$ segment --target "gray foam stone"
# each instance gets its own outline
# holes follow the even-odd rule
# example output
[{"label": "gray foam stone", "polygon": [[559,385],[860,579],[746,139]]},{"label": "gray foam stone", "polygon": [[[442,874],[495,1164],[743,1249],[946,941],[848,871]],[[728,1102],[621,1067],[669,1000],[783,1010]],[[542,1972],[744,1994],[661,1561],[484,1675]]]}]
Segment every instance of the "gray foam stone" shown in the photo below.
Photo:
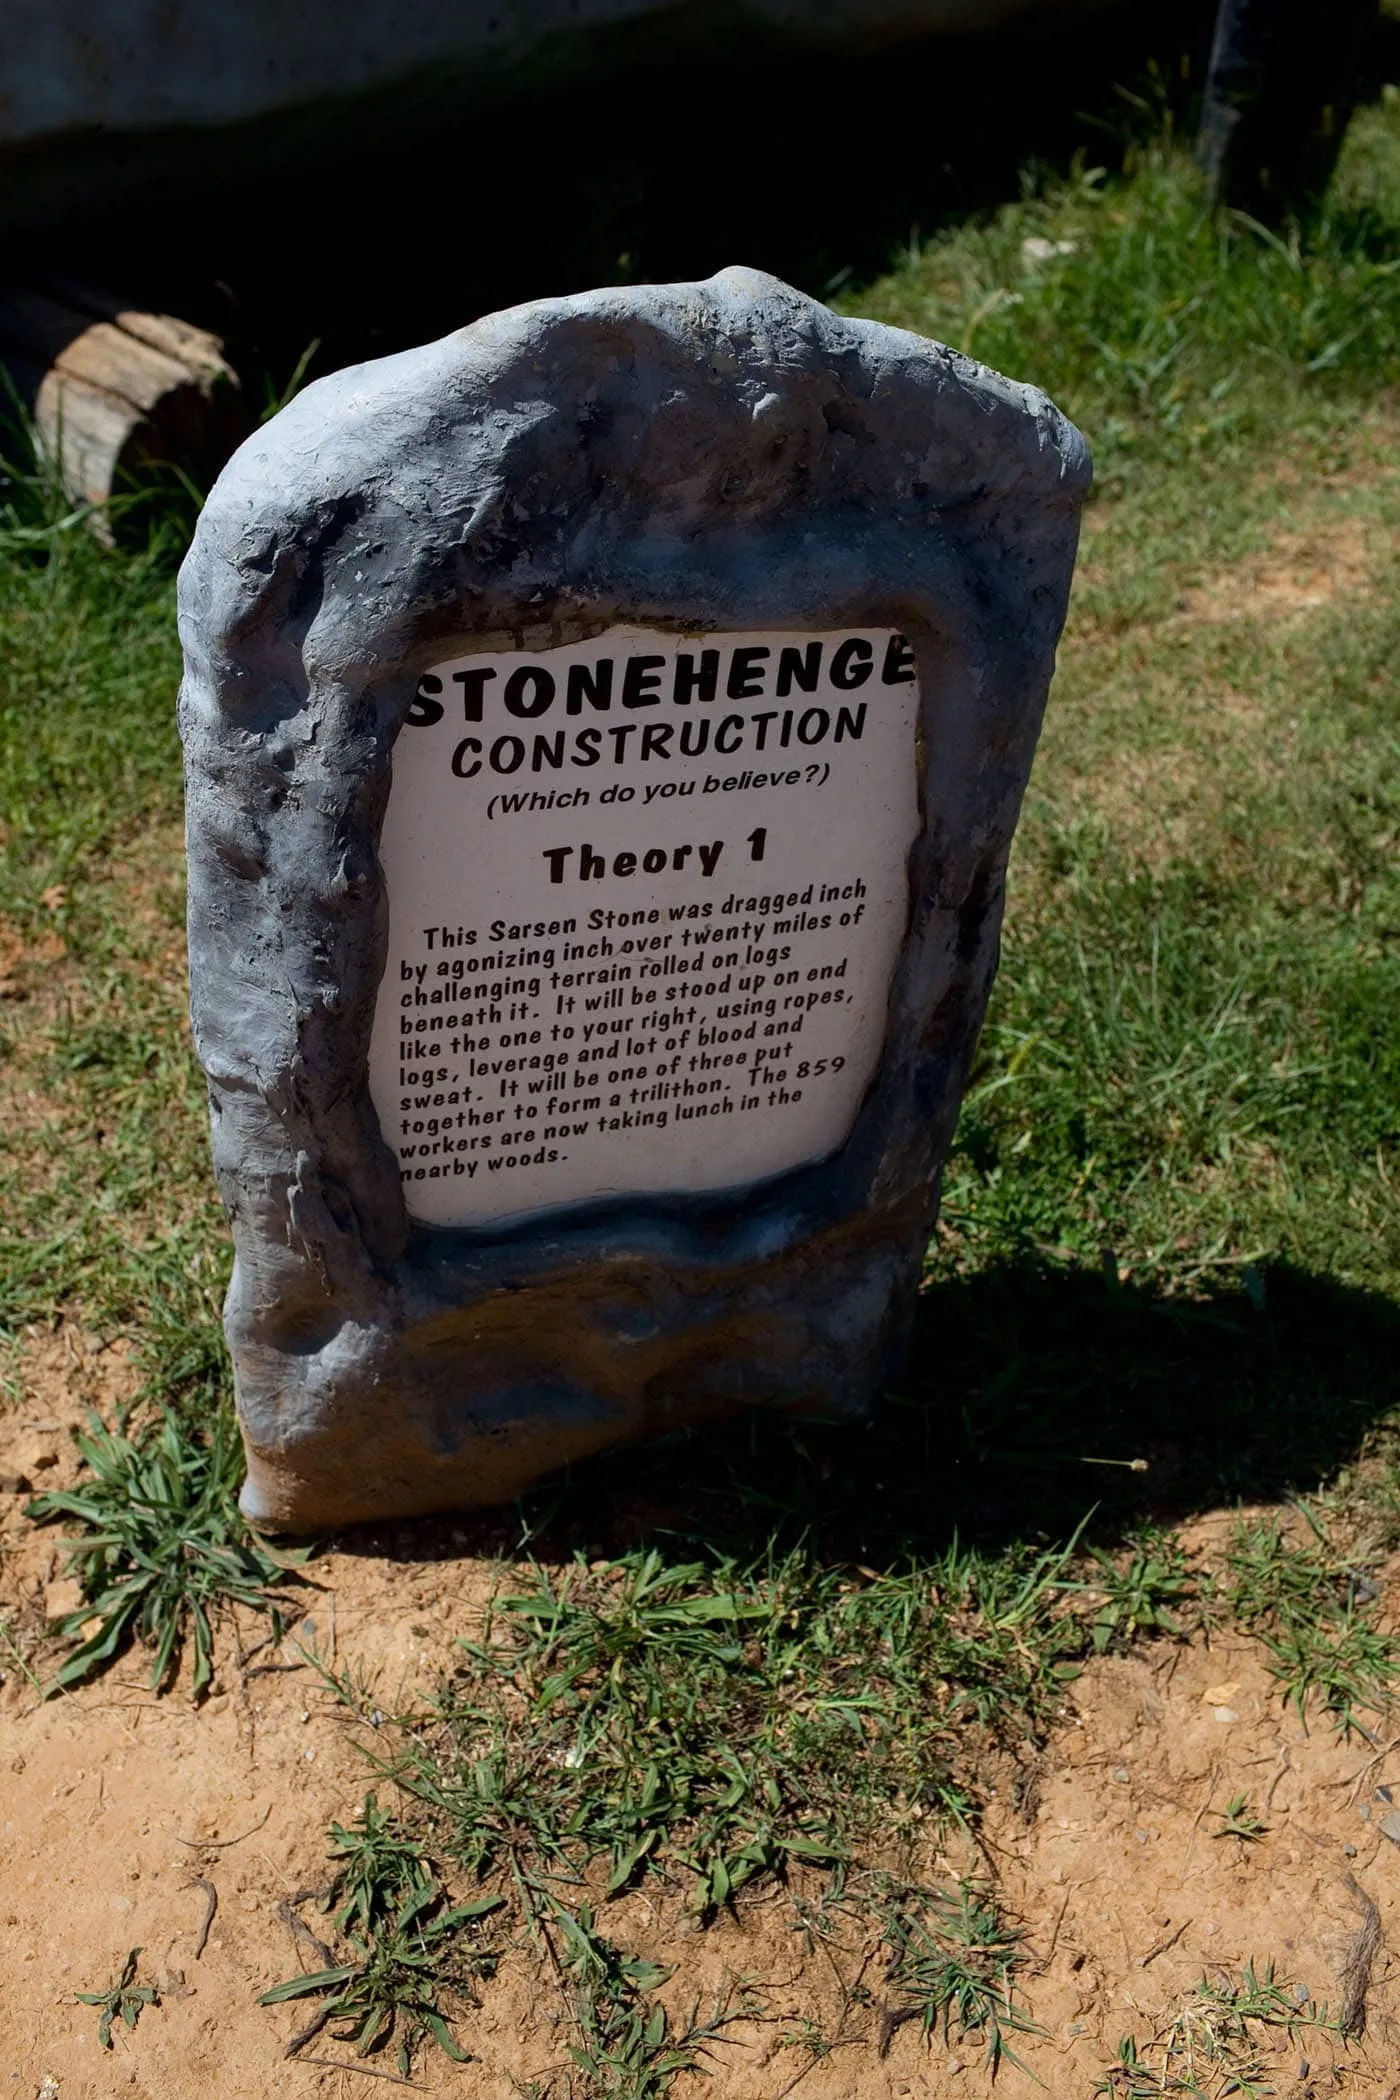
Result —
[{"label": "gray foam stone", "polygon": [[[293,1532],[507,1499],[550,1470],[616,1442],[754,1403],[858,1413],[899,1361],[964,1078],[996,965],[1006,863],[1063,624],[1090,461],[1082,437],[1041,394],[919,336],[834,314],[767,276],[735,268],[703,283],[606,290],[497,313],[439,342],[314,383],[236,453],[210,496],[180,578],[192,1020],[210,1091],[214,1161],[236,1248],[225,1317],[250,1468],[242,1506],[260,1527]],[[425,666],[484,648],[543,647],[625,625],[666,631],[844,628],[897,627],[914,643],[920,681],[922,826],[909,861],[909,908],[879,1066],[847,1139],[832,1156],[745,1191],[614,1200],[492,1232],[415,1225],[367,1089],[367,1051],[386,947],[387,903],[377,851],[395,741]]]}]

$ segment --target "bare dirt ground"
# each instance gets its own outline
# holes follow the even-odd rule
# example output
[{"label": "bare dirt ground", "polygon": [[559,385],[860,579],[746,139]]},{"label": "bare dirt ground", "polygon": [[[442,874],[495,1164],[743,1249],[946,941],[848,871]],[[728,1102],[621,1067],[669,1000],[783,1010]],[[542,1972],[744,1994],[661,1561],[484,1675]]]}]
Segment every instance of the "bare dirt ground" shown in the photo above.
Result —
[{"label": "bare dirt ground", "polygon": [[[372,1778],[357,1745],[367,1734],[298,1662],[298,1642],[372,1688],[388,1712],[428,1687],[461,1636],[475,1631],[494,1576],[464,1531],[444,1522],[345,1542],[306,1567],[300,1621],[279,1655],[240,1658],[258,1626],[223,1624],[214,1696],[197,1708],[184,1688],[152,1697],[135,1656],[94,1686],[44,1704],[34,1689],[43,1647],[18,1644],[0,1660],[0,1978],[0,2091],[64,2100],[370,2094],[377,2075],[320,2041],[291,2063],[282,2054],[305,2009],[259,2009],[258,1994],[319,1960],[292,1918],[288,1900],[327,1881],[325,1830],[356,1811]],[[943,1872],[994,1870],[1005,1906],[1029,1935],[1024,2004],[1043,2032],[1015,2042],[1027,2068],[1054,2096],[1090,2096],[1130,2032],[1144,2048],[1190,2008],[1198,1981],[1273,1962],[1301,2010],[1340,2010],[1367,1895],[1381,1929],[1365,1995],[1365,2033],[1345,2043],[1316,2027],[1260,2033],[1270,2089],[1295,2098],[1341,2092],[1357,2100],[1400,2094],[1400,1816],[1387,1825],[1389,1789],[1400,1803],[1400,1739],[1343,1743],[1322,1720],[1309,1733],[1281,1703],[1256,1645],[1232,1639],[1158,1644],[1089,1667],[1035,1771],[995,1800],[975,1852],[941,1861]],[[877,1983],[871,1950],[854,1944],[805,1953],[784,1894],[767,1888],[705,1932],[668,1921],[643,1889],[609,1908],[610,1936],[677,1966],[667,1994],[679,2016],[751,1982],[763,2007],[714,2046],[706,2089],[719,2100],[942,2100],[992,2089],[979,2048],[900,2028],[882,2058],[870,2005],[849,1999],[854,1982]],[[68,1430],[89,1404],[120,1399],[129,1379],[122,1357],[64,1330],[31,1343],[22,1406],[0,1420],[2,1607],[10,1624],[37,1639],[45,1617],[72,1606],[51,1533],[24,1521],[21,1482],[52,1487],[75,1473]],[[509,1961],[459,2031],[474,2060],[460,2068],[430,2054],[414,2074],[422,2090],[513,2100],[566,2061],[565,2039],[523,1959]],[[106,1987],[133,1946],[160,1999],[106,2054],[80,1993]],[[1245,1793],[1268,1829],[1256,1843],[1215,1835],[1228,1799]],[[1185,1536],[1203,1550],[1227,1520],[1203,1518]],[[1030,2077],[1007,2063],[997,2090],[1032,2093]],[[836,2046],[819,2058],[803,2044],[816,2020]],[[1400,1593],[1400,1562],[1385,1571],[1390,1599]]]}]

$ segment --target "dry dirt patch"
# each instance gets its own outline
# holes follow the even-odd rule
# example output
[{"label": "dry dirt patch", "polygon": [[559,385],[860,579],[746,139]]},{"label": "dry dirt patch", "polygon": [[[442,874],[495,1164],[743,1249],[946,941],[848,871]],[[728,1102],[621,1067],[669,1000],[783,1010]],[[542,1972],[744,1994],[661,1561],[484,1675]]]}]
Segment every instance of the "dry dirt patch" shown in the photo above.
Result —
[{"label": "dry dirt patch", "polygon": [[1303,618],[1365,588],[1382,550],[1376,544],[1376,527],[1357,517],[1345,516],[1313,524],[1306,532],[1278,534],[1268,549],[1182,593],[1181,614],[1191,622],[1207,624],[1230,620],[1290,620]]},{"label": "dry dirt patch", "polygon": [[26,939],[10,920],[0,915],[0,1000],[10,1001],[22,998],[30,982],[41,971],[50,967],[65,955],[65,943],[57,931],[49,931],[35,940]]}]

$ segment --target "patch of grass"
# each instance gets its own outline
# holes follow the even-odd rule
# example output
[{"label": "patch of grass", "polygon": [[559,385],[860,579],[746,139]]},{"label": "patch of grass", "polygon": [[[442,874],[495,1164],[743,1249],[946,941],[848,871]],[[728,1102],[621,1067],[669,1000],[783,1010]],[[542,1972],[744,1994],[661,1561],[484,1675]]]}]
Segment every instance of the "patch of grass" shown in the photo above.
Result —
[{"label": "patch of grass", "polygon": [[452,2033],[443,2003],[475,2004],[479,1981],[494,1973],[498,1951],[482,1933],[483,1921],[501,1905],[493,1896],[451,1907],[422,1852],[394,1817],[369,1794],[354,1827],[332,1826],[331,1852],[338,1865],[326,1899],[326,1911],[335,1911],[334,1929],[350,1945],[351,1958],[287,1980],[264,1993],[258,2003],[270,2007],[311,1998],[320,2001],[312,2018],[287,2044],[286,2056],[293,2057],[326,2028],[332,2040],[352,2044],[359,2058],[394,2044],[400,2075],[409,2076],[416,2051],[429,2039],[456,2063],[470,2060]]},{"label": "patch of grass", "polygon": [[928,2038],[941,2026],[945,2043],[971,2039],[983,2045],[987,2072],[994,2077],[1004,2061],[1025,2069],[1009,2037],[1042,2033],[1016,1999],[1017,1978],[1027,1961],[1020,1932],[1005,1922],[990,1891],[964,1884],[952,1896],[941,1891],[904,1890],[887,1911],[883,1941],[890,1957],[886,1980],[894,2006],[885,2015],[881,2054],[897,2024],[916,2018]]},{"label": "patch of grass", "polygon": [[[1397,1158],[1400,1018],[1395,830],[1400,810],[1392,662],[1396,643],[1396,322],[1400,297],[1400,111],[1394,97],[1358,122],[1328,216],[1303,244],[1207,213],[1195,170],[1168,142],[1143,149],[1127,182],[1086,177],[939,237],[859,301],[862,310],[932,332],[1046,388],[1092,437],[1099,475],[1072,617],[1011,877],[1003,966],[945,1186],[938,1277],[1024,1257],[1095,1264],[1109,1248],[1121,1273],[1189,1293],[1282,1259],[1394,1295],[1400,1282],[1400,1228],[1391,1190]],[[1252,604],[1232,567],[1264,559],[1282,540],[1301,576],[1296,593]],[[1315,586],[1341,542],[1365,570],[1333,604]],[[1207,619],[1188,609],[1203,576],[1223,609]]]},{"label": "patch of grass", "polygon": [[42,894],[57,885],[68,891],[71,909],[91,908],[81,890],[100,870],[101,856],[123,845],[154,813],[178,810],[179,776],[173,700],[179,661],[173,621],[173,572],[176,543],[158,531],[140,551],[117,557],[99,545],[78,515],[65,510],[47,481],[0,466],[0,559],[5,577],[0,609],[0,881],[6,913],[30,920],[43,917]]},{"label": "patch of grass", "polygon": [[280,1632],[280,1612],[269,1588],[287,1578],[287,1558],[275,1559],[249,1535],[236,1509],[243,1462],[236,1432],[225,1414],[216,1414],[207,1440],[200,1441],[169,1411],[160,1422],[133,1436],[110,1431],[97,1421],[76,1441],[90,1476],[77,1489],[47,1492],[31,1500],[27,1513],[38,1523],[71,1517],[84,1529],[63,1542],[69,1571],[82,1585],[84,1604],[60,1621],[59,1634],[74,1642],[46,1689],[49,1697],[97,1673],[135,1641],[153,1651],[150,1685],[163,1690],[173,1678],[183,1647],[192,1649],[192,1687],[196,1697],[207,1688],[213,1673],[214,1622],[219,1611],[234,1603],[266,1611]]},{"label": "patch of grass", "polygon": [[[936,1832],[974,1815],[966,1770],[979,1746],[1024,1749],[1060,1707],[1066,1675],[1091,1644],[1064,1576],[1073,1548],[986,1560],[953,1547],[938,1566],[887,1576],[821,1569],[799,1554],[747,1570],[725,1560],[671,1564],[650,1548],[604,1563],[535,1568],[530,1583],[496,1597],[480,1638],[463,1643],[463,1662],[426,1709],[377,1723],[373,1761],[407,1803],[391,1842],[432,1852],[456,1884],[483,1891],[541,1959],[541,1984],[558,1992],[571,2058],[591,2095],[643,2100],[662,2095],[743,2012],[723,2003],[678,2023],[658,1993],[667,1972],[620,1949],[599,1921],[601,1910],[644,1882],[705,1922],[737,1907],[761,1881],[788,1893],[800,1929],[832,1903],[875,1944],[884,1936],[898,1984],[894,2021],[939,2019],[983,2041],[994,2064],[1027,2027],[1012,1990],[1019,1945],[985,1890],[949,1896],[870,1869],[877,1857],[907,1870]],[[365,1885],[384,1878],[393,1852],[371,1797],[356,1853],[338,1828],[340,1923],[364,1931]],[[336,1684],[340,1697],[363,1706],[351,1684]]]},{"label": "patch of grass", "polygon": [[1092,2088],[1107,2100],[1163,2100],[1171,2094],[1194,2100],[1225,2100],[1231,2095],[1262,2097],[1280,2092],[1267,2059],[1270,2033],[1286,2035],[1291,2043],[1299,2032],[1319,2029],[1339,2035],[1337,2023],[1329,2018],[1325,2007],[1311,2007],[1308,1992],[1280,1981],[1271,1962],[1260,1972],[1252,1963],[1236,1974],[1202,1978],[1191,1998],[1156,2037],[1144,2045],[1132,2034],[1120,2040],[1117,2062]]},{"label": "patch of grass", "polygon": [[[288,1980],[265,1992],[258,2002],[268,2008],[309,1999],[319,2000],[314,2016],[288,2043],[286,2055],[295,2056],[324,2031],[365,2058],[394,2043],[400,2075],[408,2076],[422,2044],[431,2041],[456,2063],[470,2060],[449,2027],[446,2006],[463,2009],[477,2002],[480,1984],[494,1974],[503,1947],[496,1936],[507,1898],[493,1893],[450,1905],[421,1845],[401,1818],[381,1808],[371,1792],[353,1827],[332,1826],[331,1852],[337,1869],[324,1905],[335,1931],[351,1948],[351,1958]],[[535,1942],[546,1949],[572,2037],[567,2046],[568,2059],[598,2100],[662,2100],[678,2074],[698,2068],[700,2057],[736,2015],[719,2005],[706,2021],[695,2015],[678,2030],[654,1994],[670,1973],[658,1964],[623,1954],[598,1928],[593,1909],[586,1900],[571,1908],[556,1897],[534,1862],[526,1920]]]},{"label": "patch of grass", "polygon": [[1241,1793],[1233,1796],[1226,1805],[1217,1828],[1211,1835],[1217,1839],[1236,1839],[1243,1843],[1259,1842],[1268,1832],[1268,1828],[1253,1809],[1247,1795]]},{"label": "patch of grass", "polygon": [[98,2036],[100,2047],[111,2052],[113,2047],[112,2029],[119,2018],[128,2031],[134,2031],[144,2010],[159,2003],[155,1987],[136,1984],[137,1965],[142,1949],[134,1946],[127,1954],[118,1977],[105,1991],[77,1993],[79,2003],[99,2008]]},{"label": "patch of grass", "polygon": [[654,1874],[685,1890],[688,1907],[705,1916],[728,1906],[755,1876],[841,1861],[877,1827],[885,1844],[908,1843],[926,1818],[964,1820],[969,1804],[957,1771],[971,1732],[1013,1748],[1033,1737],[1062,1703],[1064,1678],[1085,1650],[1084,1630],[1065,1609],[1060,1579],[1070,1550],[984,1560],[953,1548],[938,1565],[873,1579],[818,1568],[799,1556],[747,1572],[732,1563],[667,1565],[653,1549],[589,1568],[536,1569],[532,1586],[496,1599],[487,1629],[429,1712],[409,1722],[392,1776],[431,1811],[434,1841],[470,1875],[585,1879],[600,1868],[606,1896]]},{"label": "patch of grass", "polygon": [[334,2041],[352,2044],[359,2058],[397,2037],[396,2056],[402,2076],[410,2071],[416,2048],[429,2038],[455,2063],[470,2060],[453,2035],[441,2006],[445,1997],[466,1998],[480,1975],[490,1973],[490,1964],[473,1955],[465,1966],[462,1959],[462,1929],[471,1910],[432,1912],[434,1891],[407,1899],[369,1940],[355,1942],[354,1959],[294,1978],[263,1994],[258,2003],[270,2007],[310,1997],[322,1999],[311,2021],[288,2042],[286,2056],[294,2056],[327,2027]]},{"label": "patch of grass", "polygon": [[[1330,931],[1282,921],[1237,876],[1153,878],[1101,868],[1091,889],[1082,875],[1064,886],[1065,916],[1057,928],[1018,928],[1009,939],[1001,989],[979,1057],[950,1175],[945,1215],[964,1257],[1040,1249],[1092,1260],[1105,1245],[1122,1255],[1121,1272],[1202,1280],[1214,1270],[1243,1270],[1328,1233],[1335,1257],[1360,1280],[1394,1274],[1396,1228],[1384,1218],[1384,1157],[1397,1146],[1397,1074],[1387,1029],[1400,1030],[1400,969],[1384,951],[1366,959],[1353,922]],[[1297,1198],[1306,1185],[1321,1212],[1303,1232]],[[1388,898],[1395,878],[1376,871],[1375,883]],[[1356,983],[1343,986],[1350,959]]]},{"label": "patch of grass", "polygon": [[558,1937],[557,1966],[565,1979],[576,2039],[567,2045],[570,2059],[585,2081],[585,2092],[599,2100],[664,2100],[679,2076],[704,2070],[700,2059],[735,2017],[721,2005],[703,2022],[696,2008],[686,2026],[675,2031],[666,2008],[651,1995],[671,1973],[656,1963],[624,1955],[598,1932],[592,1907],[585,1902],[573,1911],[557,1900],[551,1903],[545,1929]]},{"label": "patch of grass", "polygon": [[1270,1658],[1268,1666],[1305,1727],[1310,1702],[1320,1703],[1344,1737],[1354,1731],[1373,1739],[1358,1713],[1380,1711],[1390,1704],[1400,1677],[1400,1658],[1394,1640],[1376,1624],[1377,1588],[1367,1575],[1330,1551],[1325,1534],[1313,1519],[1313,1542],[1297,1543],[1273,1519],[1239,1526],[1228,1551],[1225,1596],[1234,1619],[1262,1643]]},{"label": "patch of grass", "polygon": [[495,1598],[480,1639],[463,1643],[463,1661],[428,1708],[380,1725],[373,1759],[411,1806],[407,1827],[455,1879],[504,1899],[515,1928],[543,1954],[575,2036],[569,2047],[593,2094],[660,2095],[733,2015],[722,2006],[675,2029],[656,1992],[666,1976],[651,1963],[621,1954],[597,1922],[600,1909],[645,1882],[704,1921],[737,1907],[760,1881],[788,1892],[798,1924],[831,1905],[888,1953],[893,2029],[911,2017],[982,2041],[993,2068],[1031,2027],[1013,1992],[1023,1954],[988,1890],[931,1891],[908,1878],[935,1835],[972,1819],[978,1750],[1024,1751],[1062,1705],[1065,1681],[1092,1646],[1091,1619],[1067,1573],[1074,1542],[1051,1552],[984,1557],[952,1547],[938,1564],[888,1575],[821,1569],[800,1553],[748,1570],[726,1560],[671,1564],[650,1548],[607,1562],[534,1569],[532,1582]]},{"label": "patch of grass", "polygon": [[[1335,209],[1376,225],[1383,241],[1400,221],[1400,157],[1395,144],[1395,115],[1400,102],[1400,85],[1390,84],[1383,88],[1379,105],[1358,109],[1349,129],[1344,159],[1333,186],[1332,199]],[[1382,11],[1396,18],[1391,0],[1382,0]]]},{"label": "patch of grass", "polygon": [[1126,1557],[1116,1557],[1100,1548],[1091,1548],[1093,1570],[1088,1579],[1089,1591],[1098,1601],[1089,1630],[1095,1654],[1128,1647],[1134,1640],[1150,1635],[1180,1637],[1186,1629],[1197,1597],[1197,1585],[1178,1540],[1154,1527],[1132,1542]]},{"label": "patch of grass", "polygon": [[[227,1265],[208,1173],[201,1080],[191,1058],[184,1004],[181,783],[174,707],[180,660],[174,626],[174,533],[161,524],[138,551],[105,550],[45,478],[0,465],[0,981],[0,1114],[6,1131],[0,1163],[0,1335],[11,1361],[26,1326],[69,1316],[105,1338],[126,1331],[159,1392],[201,1416],[222,1397],[217,1311]],[[191,1370],[216,1365],[213,1393]]]},{"label": "patch of grass", "polygon": [[1101,489],[1257,441],[1279,414],[1305,411],[1308,399],[1390,384],[1400,375],[1400,273],[1396,270],[1393,195],[1400,169],[1400,125],[1392,104],[1358,125],[1328,209],[1308,236],[1279,237],[1236,213],[1212,214],[1191,157],[1170,138],[1152,140],[1129,155],[1127,181],[1090,167],[980,221],[951,229],[910,254],[883,283],[843,297],[843,305],[948,342],[1015,378],[1032,380],[1093,435]]}]

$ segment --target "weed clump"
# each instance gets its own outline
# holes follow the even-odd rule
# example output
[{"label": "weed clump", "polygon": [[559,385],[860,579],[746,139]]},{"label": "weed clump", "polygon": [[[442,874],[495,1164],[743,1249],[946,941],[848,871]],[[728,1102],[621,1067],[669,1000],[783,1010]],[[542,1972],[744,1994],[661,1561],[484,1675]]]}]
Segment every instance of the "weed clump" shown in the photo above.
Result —
[{"label": "weed clump", "polygon": [[134,1641],[154,1651],[150,1679],[152,1690],[168,1686],[186,1644],[192,1650],[192,1688],[196,1697],[207,1688],[213,1673],[214,1621],[219,1611],[235,1604],[269,1612],[279,1636],[282,1622],[270,1588],[286,1579],[289,1567],[252,1539],[236,1508],[243,1464],[236,1429],[226,1413],[216,1413],[208,1439],[196,1438],[178,1416],[168,1411],[159,1423],[133,1437],[108,1430],[97,1420],[76,1440],[90,1477],[75,1489],[48,1492],[31,1500],[27,1514],[38,1523],[69,1516],[84,1528],[64,1542],[69,1572],[82,1584],[84,1602],[59,1622],[58,1635],[73,1642],[46,1689],[49,1697],[100,1671]]},{"label": "weed clump", "polygon": [[1005,1921],[990,1891],[965,1884],[954,1894],[923,1890],[902,1890],[886,1907],[883,1943],[890,1957],[887,1981],[893,2002],[880,2024],[880,2054],[886,2054],[895,2029],[908,2020],[917,2018],[927,2038],[942,2025],[944,2043],[971,2037],[983,2041],[987,2071],[994,2077],[1004,2060],[1024,2070],[1009,2037],[1042,2033],[1014,1997],[1019,1972],[1028,1964],[1021,1931]]},{"label": "weed clump", "polygon": [[1276,2092],[1268,2059],[1270,2042],[1285,2036],[1290,2043],[1307,2030],[1341,2033],[1324,2006],[1312,2006],[1306,1989],[1282,1982],[1271,1961],[1260,1970],[1252,1962],[1236,1973],[1204,1978],[1159,2034],[1144,2045],[1131,2033],[1120,2040],[1117,2063],[1092,2088],[1104,2100],[1165,2100],[1169,2095],[1198,2096],[1198,2100],[1226,2100],[1229,2095],[1263,2095]]},{"label": "weed clump", "polygon": [[114,1982],[104,1991],[77,1993],[78,2002],[99,2009],[98,2038],[101,2047],[110,2052],[113,2048],[113,2027],[119,2019],[128,2031],[134,2032],[143,2011],[159,2003],[155,1987],[136,1984],[137,1965],[142,1949],[138,1946],[128,1951],[121,1970]]},{"label": "weed clump", "polygon": [[332,1826],[331,1853],[338,1865],[324,1903],[338,1933],[350,1943],[353,1958],[287,1980],[264,1993],[258,2003],[268,2007],[315,1997],[321,2001],[309,2023],[290,2039],[284,2054],[294,2057],[325,2029],[335,2041],[351,2043],[361,2059],[393,2041],[401,2076],[408,2076],[416,2048],[429,2038],[455,2063],[470,2060],[449,2027],[444,2002],[475,2004],[477,1983],[494,1973],[498,1951],[481,1933],[482,1923],[503,1901],[493,1896],[449,1906],[426,1858],[393,1816],[381,1810],[372,1792],[353,1827]]},{"label": "weed clump", "polygon": [[1309,1544],[1289,1539],[1275,1521],[1239,1526],[1228,1551],[1226,1595],[1232,1616],[1261,1642],[1270,1658],[1268,1666],[1305,1728],[1309,1703],[1315,1699],[1332,1718],[1344,1737],[1354,1732],[1374,1741],[1358,1710],[1380,1710],[1390,1702],[1397,1676],[1396,1644],[1374,1621],[1379,1591],[1366,1575],[1331,1554],[1322,1528],[1313,1520],[1314,1536]]}]

